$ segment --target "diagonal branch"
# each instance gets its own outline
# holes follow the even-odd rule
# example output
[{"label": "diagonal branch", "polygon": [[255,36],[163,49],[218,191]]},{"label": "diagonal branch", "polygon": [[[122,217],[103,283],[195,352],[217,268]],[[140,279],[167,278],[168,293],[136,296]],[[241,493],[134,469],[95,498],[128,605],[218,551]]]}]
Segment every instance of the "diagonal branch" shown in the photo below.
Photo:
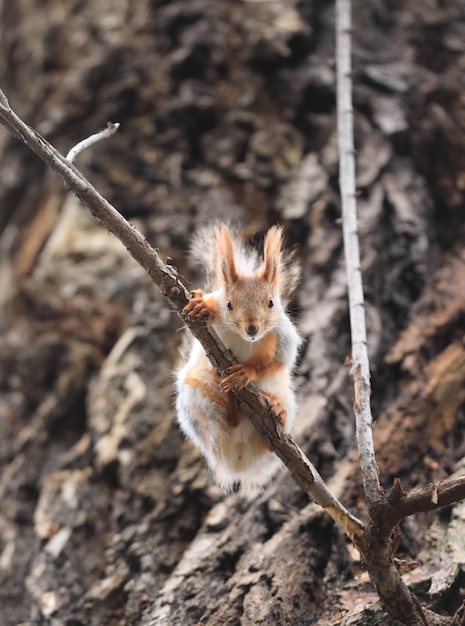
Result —
[{"label": "diagonal branch", "polygon": [[[124,218],[82,175],[72,164],[42,137],[27,125],[12,111],[4,94],[0,89],[0,121],[64,179],[66,186],[76,194],[99,221],[123,243],[133,257],[146,271],[181,317],[183,308],[188,303],[188,292],[179,277],[174,267],[165,265],[143,235]],[[365,526],[343,506],[330,491],[317,471],[290,436],[282,430],[277,417],[264,397],[253,384],[248,387],[236,393],[241,408],[264,438],[269,446],[284,463],[299,486],[312,496],[315,502],[325,509],[354,542],[359,542],[364,535]],[[221,373],[234,363],[212,328],[203,323],[193,322],[183,318],[193,335],[199,340],[211,362]]]}]

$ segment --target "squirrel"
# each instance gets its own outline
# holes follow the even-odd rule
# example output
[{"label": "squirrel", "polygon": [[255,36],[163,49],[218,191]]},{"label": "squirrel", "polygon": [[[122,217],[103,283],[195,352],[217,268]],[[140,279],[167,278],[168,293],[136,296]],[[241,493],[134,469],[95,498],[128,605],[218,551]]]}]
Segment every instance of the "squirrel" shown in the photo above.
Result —
[{"label": "squirrel", "polygon": [[282,227],[272,226],[265,236],[262,260],[255,250],[245,246],[227,224],[206,228],[194,239],[191,250],[192,257],[206,267],[208,278],[208,294],[199,289],[192,290],[190,299],[182,313],[191,320],[204,320],[213,327],[227,349],[231,352],[239,363],[229,367],[225,377],[221,379],[197,340],[193,340],[189,353],[184,356],[176,373],[176,402],[177,420],[182,430],[201,450],[220,487],[227,493],[240,486],[243,491],[253,493],[263,489],[273,476],[279,463],[248,418],[241,412],[232,390],[241,389],[253,381],[269,401],[284,428],[290,430],[296,417],[296,399],[292,374],[301,341],[297,330],[284,308],[296,286],[300,273],[300,267],[291,254],[285,257],[282,248]]}]

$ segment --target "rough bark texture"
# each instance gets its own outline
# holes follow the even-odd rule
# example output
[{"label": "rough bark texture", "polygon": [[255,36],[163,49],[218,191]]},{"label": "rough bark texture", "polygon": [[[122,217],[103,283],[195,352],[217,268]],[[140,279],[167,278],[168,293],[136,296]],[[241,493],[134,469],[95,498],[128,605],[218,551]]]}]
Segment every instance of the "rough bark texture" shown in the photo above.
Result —
[{"label": "rough bark texture", "polygon": [[[0,608],[3,625],[230,624],[388,624],[359,561],[330,519],[305,497],[284,471],[262,497],[250,502],[236,494],[225,499],[213,485],[200,456],[180,435],[172,408],[171,372],[181,340],[180,323],[139,267],[24,146],[1,128],[0,227]],[[301,410],[296,439],[343,502],[363,516],[364,508],[354,444],[352,384],[343,361],[349,353],[348,315],[337,183],[333,8],[328,2],[240,2],[225,0],[99,2],[21,0],[1,4],[0,82],[15,110],[65,154],[75,142],[103,128],[108,120],[121,122],[119,134],[78,157],[77,166],[196,287],[198,278],[187,265],[185,251],[193,229],[214,219],[241,220],[248,234],[261,233],[277,219],[285,226],[288,244],[297,246],[306,268],[294,309],[305,342],[298,371]],[[465,199],[465,108],[462,91],[465,66],[465,11],[461,2],[354,2],[354,93],[361,246],[366,293],[377,455],[385,488],[398,476],[406,489],[462,472],[465,453],[465,264],[463,207]],[[424,605],[451,616],[461,604],[465,557],[463,504],[457,504],[438,514],[422,514],[403,521],[399,549],[401,571]]]}]

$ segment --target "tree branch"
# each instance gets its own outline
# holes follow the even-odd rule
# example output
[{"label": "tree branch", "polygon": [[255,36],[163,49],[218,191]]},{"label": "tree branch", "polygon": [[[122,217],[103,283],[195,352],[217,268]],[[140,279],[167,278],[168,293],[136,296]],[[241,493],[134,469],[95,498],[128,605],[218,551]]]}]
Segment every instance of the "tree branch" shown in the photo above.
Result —
[{"label": "tree branch", "polygon": [[355,396],[354,408],[356,419],[357,440],[365,495],[369,509],[377,502],[382,494],[375,457],[372,433],[372,418],[370,404],[371,384],[367,348],[366,329],[356,210],[355,170],[353,136],[353,120],[351,62],[351,12],[350,0],[337,0],[337,11],[336,53],[337,57],[337,106],[339,149],[339,176],[341,195],[343,222],[343,233],[347,275],[352,348],[352,370],[354,374]]},{"label": "tree branch", "polygon": [[352,349],[352,370],[354,377],[355,396],[354,409],[356,420],[356,430],[363,484],[369,515],[364,543],[357,546],[360,550],[368,572],[389,615],[405,624],[413,626],[429,624],[416,597],[410,591],[403,581],[393,559],[396,547],[393,531],[395,523],[386,523],[386,512],[389,505],[380,484],[374,448],[370,399],[371,390],[360,257],[356,209],[355,169],[353,134],[352,78],[351,69],[351,0],[336,0],[336,56],[337,78],[337,107],[339,150],[339,170],[343,223],[343,234],[347,273]]},{"label": "tree branch", "polygon": [[110,122],[105,129],[88,137],[77,144],[70,150],[66,156],[66,159],[71,163],[73,163],[80,152],[92,146],[98,142],[115,134],[119,128],[120,124],[118,123],[112,123]]},{"label": "tree branch", "polygon": [[[133,257],[147,272],[152,280],[182,318],[194,336],[198,339],[214,367],[222,373],[235,362],[220,341],[213,329],[205,323],[192,322],[182,316],[182,311],[188,300],[188,291],[179,278],[174,267],[165,265],[141,233],[134,227],[106,200],[97,191],[68,160],[35,131],[29,127],[12,111],[4,94],[0,89],[0,117],[4,125],[18,136],[22,141],[63,178],[67,187],[77,195],[99,221],[122,242]],[[270,447],[286,465],[296,483],[310,495],[339,525],[353,541],[358,542],[364,534],[365,526],[343,506],[330,491],[317,471],[293,440],[279,425],[279,418],[275,415],[266,399],[253,384],[236,393],[241,409],[250,419]],[[86,140],[77,145],[86,144]]]},{"label": "tree branch", "polygon": [[421,512],[425,512],[435,510],[461,500],[465,499],[465,476],[457,477],[446,479],[438,483],[431,483],[422,487],[413,489],[408,492],[404,492],[400,486],[400,481],[396,479],[392,488],[388,495],[386,504],[383,508],[385,521],[386,526],[390,529],[400,522],[404,518]]}]

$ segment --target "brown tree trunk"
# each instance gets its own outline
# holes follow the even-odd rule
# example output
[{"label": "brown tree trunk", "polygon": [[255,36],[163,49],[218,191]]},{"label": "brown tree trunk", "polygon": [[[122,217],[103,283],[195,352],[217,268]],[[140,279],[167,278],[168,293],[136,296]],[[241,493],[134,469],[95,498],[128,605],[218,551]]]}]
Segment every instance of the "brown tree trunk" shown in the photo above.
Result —
[{"label": "brown tree trunk", "polygon": [[[328,516],[306,498],[284,470],[261,497],[221,496],[197,451],[181,437],[173,412],[171,374],[181,340],[181,323],[123,247],[98,224],[24,146],[0,127],[1,166],[0,189],[0,610],[3,624],[164,625],[389,623],[357,555]],[[0,83],[14,108],[63,152],[110,121],[121,122],[120,133],[79,156],[77,166],[196,287],[199,280],[184,255],[193,229],[212,220],[241,220],[247,235],[261,234],[276,220],[284,225],[288,245],[296,245],[306,269],[293,309],[305,342],[298,369],[300,419],[294,436],[344,504],[363,518],[364,504],[355,449],[351,381],[344,362],[350,351],[337,179],[333,6],[329,3],[204,1],[129,2],[26,1],[4,4],[0,24]],[[377,456],[385,488],[398,476],[404,489],[439,480],[460,469],[465,452],[465,296],[464,206],[465,194],[465,113],[462,90],[465,53],[465,12],[459,0],[440,5],[416,1],[400,2],[354,2],[354,95],[362,261],[366,294]],[[400,527],[398,568],[423,605],[443,615],[444,623],[460,608],[465,552],[459,539],[465,531],[462,503],[440,512],[407,518]]]}]

